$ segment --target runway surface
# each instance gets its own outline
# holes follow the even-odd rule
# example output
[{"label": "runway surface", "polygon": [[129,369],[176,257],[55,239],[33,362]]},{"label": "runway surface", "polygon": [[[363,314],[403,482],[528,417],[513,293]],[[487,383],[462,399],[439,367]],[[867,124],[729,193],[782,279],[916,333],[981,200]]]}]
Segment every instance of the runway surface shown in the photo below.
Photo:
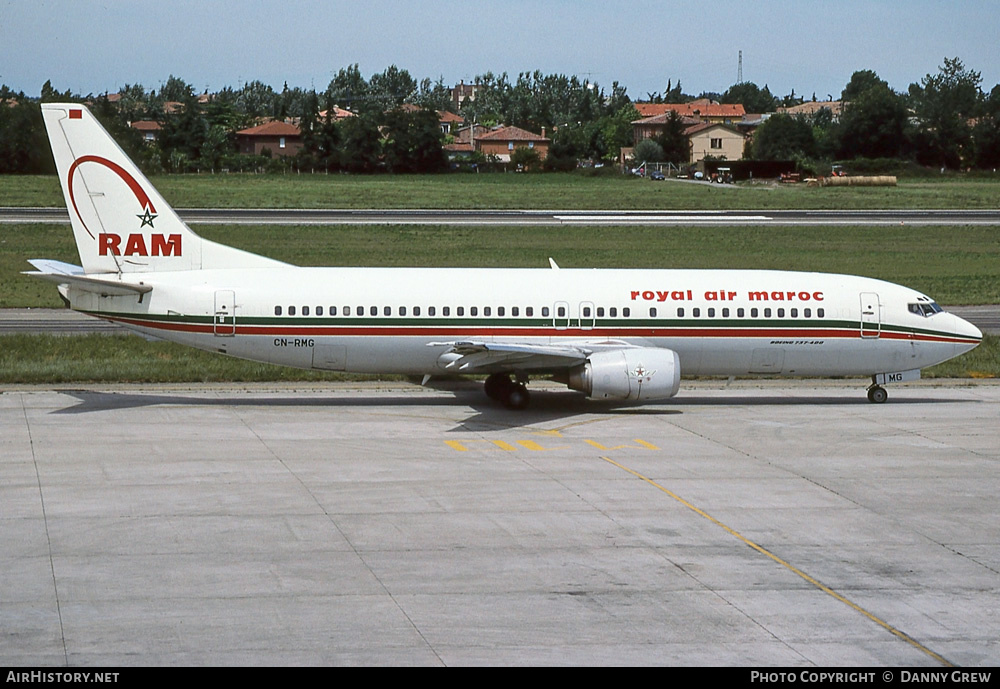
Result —
[{"label": "runway surface", "polygon": [[1000,385],[989,383],[917,384],[891,388],[889,404],[865,402],[862,381],[838,383],[689,383],[670,404],[616,410],[549,387],[534,393],[532,410],[519,414],[492,406],[471,384],[449,391],[374,384],[318,387],[120,387],[82,390],[6,389],[0,399],[0,665],[233,665],[343,664],[400,665],[591,664],[897,666],[996,665],[1000,659],[1000,527],[995,507],[1000,481]]},{"label": "runway surface", "polygon": [[[1000,210],[860,210],[682,211],[665,211],[493,210],[290,209],[176,209],[184,221],[194,224],[414,224],[487,226],[518,225],[771,225],[937,225],[1000,225]],[[63,208],[0,208],[0,223],[69,223],[67,211]]]}]

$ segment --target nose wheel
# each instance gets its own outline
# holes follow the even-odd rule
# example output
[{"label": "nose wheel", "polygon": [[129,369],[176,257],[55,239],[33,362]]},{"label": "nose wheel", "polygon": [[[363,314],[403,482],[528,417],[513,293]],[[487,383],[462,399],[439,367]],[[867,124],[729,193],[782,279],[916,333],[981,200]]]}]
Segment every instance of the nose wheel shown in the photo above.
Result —
[{"label": "nose wheel", "polygon": [[869,401],[876,404],[881,404],[887,401],[888,395],[887,391],[882,387],[873,383],[867,390],[867,396]]},{"label": "nose wheel", "polygon": [[525,383],[511,378],[510,374],[503,374],[497,373],[489,376],[485,381],[484,390],[487,396],[502,403],[505,407],[515,410],[521,410],[527,408],[531,399]]}]

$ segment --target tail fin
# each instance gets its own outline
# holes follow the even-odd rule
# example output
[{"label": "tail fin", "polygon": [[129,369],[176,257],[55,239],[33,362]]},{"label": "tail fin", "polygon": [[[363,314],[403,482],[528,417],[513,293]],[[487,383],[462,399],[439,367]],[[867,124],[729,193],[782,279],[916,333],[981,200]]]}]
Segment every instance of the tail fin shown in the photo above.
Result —
[{"label": "tail fin", "polygon": [[285,264],[202,239],[185,224],[85,106],[77,104],[42,104],[43,116],[84,271],[88,274],[196,270],[204,268],[232,268],[273,267]]}]

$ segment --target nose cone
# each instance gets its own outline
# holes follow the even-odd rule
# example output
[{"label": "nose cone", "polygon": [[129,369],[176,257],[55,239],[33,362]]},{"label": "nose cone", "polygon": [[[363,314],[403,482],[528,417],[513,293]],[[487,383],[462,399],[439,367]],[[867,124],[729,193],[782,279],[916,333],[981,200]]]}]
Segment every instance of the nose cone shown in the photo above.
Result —
[{"label": "nose cone", "polygon": [[981,342],[983,335],[982,331],[978,327],[962,318],[950,313],[948,315],[953,319],[953,323],[950,329],[958,339],[964,340],[959,344],[962,352],[969,351],[974,348]]}]

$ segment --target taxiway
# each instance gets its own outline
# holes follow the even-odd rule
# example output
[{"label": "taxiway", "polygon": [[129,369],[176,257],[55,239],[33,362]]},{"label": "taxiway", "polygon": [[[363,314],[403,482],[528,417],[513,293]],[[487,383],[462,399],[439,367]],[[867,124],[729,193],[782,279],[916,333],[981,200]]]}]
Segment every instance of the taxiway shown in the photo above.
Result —
[{"label": "taxiway", "polygon": [[[949,209],[843,210],[633,210],[597,211],[516,209],[510,210],[397,209],[253,209],[189,208],[176,211],[185,222],[193,224],[272,224],[279,225],[322,224],[465,225],[469,226],[638,225],[673,226],[716,225],[750,226],[783,225],[787,226],[834,225],[1000,225],[1000,210]],[[0,210],[0,223],[69,223],[66,208],[32,208],[4,207]]]},{"label": "taxiway", "polygon": [[404,385],[104,387],[84,390],[8,387],[0,396],[0,659],[2,665],[262,665],[331,664],[401,665],[593,664],[897,666],[996,665],[1000,660],[1000,524],[995,507],[1000,481],[1000,384],[924,381],[892,389],[888,405],[867,404],[861,382],[764,382],[688,383],[670,404],[614,409],[554,388],[534,393],[532,410],[518,413],[494,407],[472,383],[447,392]]}]

